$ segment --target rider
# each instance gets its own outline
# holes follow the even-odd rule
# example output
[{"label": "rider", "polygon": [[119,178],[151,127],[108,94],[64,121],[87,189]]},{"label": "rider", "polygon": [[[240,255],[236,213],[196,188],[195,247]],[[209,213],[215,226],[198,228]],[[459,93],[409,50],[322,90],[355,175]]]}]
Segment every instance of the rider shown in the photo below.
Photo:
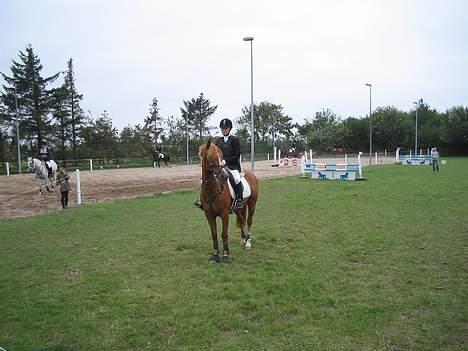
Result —
[{"label": "rider", "polygon": [[240,141],[238,137],[230,134],[233,125],[231,120],[224,118],[220,123],[220,128],[223,135],[216,141],[216,145],[221,149],[226,167],[232,175],[235,183],[234,188],[236,197],[235,208],[237,210],[243,208],[243,185],[241,181],[240,170],[241,172],[240,157],[241,152],[240,149]]},{"label": "rider", "polygon": [[[223,136],[217,139],[216,144],[221,150],[224,158],[223,163],[232,175],[235,183],[234,188],[236,197],[234,207],[235,211],[243,208],[243,186],[240,175],[241,168],[240,161],[240,141],[238,137],[230,134],[233,125],[231,120],[224,118],[220,123],[220,128]],[[202,208],[200,200],[198,200],[193,204],[197,207]]]},{"label": "rider", "polygon": [[52,158],[51,152],[49,146],[48,146],[46,141],[44,141],[41,143],[41,147],[39,153],[39,158],[43,161],[48,172],[48,176],[50,177],[52,170],[48,163]]}]

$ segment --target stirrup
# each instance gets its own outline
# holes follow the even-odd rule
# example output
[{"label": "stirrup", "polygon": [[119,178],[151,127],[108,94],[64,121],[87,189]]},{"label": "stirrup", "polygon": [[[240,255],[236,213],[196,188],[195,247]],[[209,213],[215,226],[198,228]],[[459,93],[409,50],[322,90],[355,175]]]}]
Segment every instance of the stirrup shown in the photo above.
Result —
[{"label": "stirrup", "polygon": [[193,204],[194,207],[201,209],[203,209],[202,206],[201,202],[200,200],[196,200]]},{"label": "stirrup", "polygon": [[243,209],[244,206],[243,201],[244,200],[236,199],[236,203],[235,204],[234,209],[237,210]]}]

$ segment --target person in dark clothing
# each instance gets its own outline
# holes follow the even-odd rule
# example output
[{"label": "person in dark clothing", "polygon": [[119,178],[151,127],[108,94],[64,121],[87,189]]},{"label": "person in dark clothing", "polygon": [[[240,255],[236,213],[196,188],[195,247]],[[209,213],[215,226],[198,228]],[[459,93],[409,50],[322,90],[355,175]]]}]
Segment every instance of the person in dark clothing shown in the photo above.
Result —
[{"label": "person in dark clothing", "polygon": [[[233,126],[232,121],[226,118],[220,121],[220,128],[223,136],[217,139],[215,144],[219,147],[223,154],[223,163],[233,177],[235,183],[233,186],[236,197],[234,207],[235,211],[243,208],[243,185],[241,181],[240,170],[241,172],[240,157],[241,152],[240,147],[240,141],[238,137],[230,134]],[[195,207],[202,209],[200,200],[197,200],[194,204]]]},{"label": "person in dark clothing", "polygon": [[69,208],[68,207],[68,195],[71,188],[69,182],[69,176],[65,168],[64,167],[60,167],[58,176],[57,183],[60,184],[61,198],[61,204],[63,209]]},{"label": "person in dark clothing", "polygon": [[240,156],[241,152],[240,147],[240,141],[238,137],[230,134],[233,125],[231,120],[226,118],[220,121],[220,128],[223,136],[217,139],[216,145],[221,149],[226,166],[233,177],[235,183],[234,187],[236,198],[236,202],[234,208],[237,210],[243,208],[243,186],[240,175],[241,168],[240,161]]},{"label": "person in dark clothing", "polygon": [[48,172],[48,175],[50,178],[52,170],[49,164],[48,163],[52,158],[51,152],[49,147],[45,141],[41,143],[41,147],[39,153],[39,158],[43,161]]}]

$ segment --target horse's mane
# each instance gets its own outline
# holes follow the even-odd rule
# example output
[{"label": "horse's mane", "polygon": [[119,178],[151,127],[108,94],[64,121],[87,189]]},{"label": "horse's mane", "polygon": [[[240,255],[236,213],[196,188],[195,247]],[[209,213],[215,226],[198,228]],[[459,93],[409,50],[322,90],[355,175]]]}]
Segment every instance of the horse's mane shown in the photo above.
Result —
[{"label": "horse's mane", "polygon": [[216,144],[211,142],[210,138],[207,143],[200,146],[199,149],[199,157],[202,159],[210,160],[214,160],[222,158],[221,154],[220,156],[221,151]]}]

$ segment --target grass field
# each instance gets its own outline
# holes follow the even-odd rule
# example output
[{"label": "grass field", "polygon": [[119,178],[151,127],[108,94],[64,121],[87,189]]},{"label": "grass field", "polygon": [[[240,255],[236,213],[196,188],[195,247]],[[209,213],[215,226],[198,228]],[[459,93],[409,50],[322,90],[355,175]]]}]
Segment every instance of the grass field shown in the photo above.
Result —
[{"label": "grass field", "polygon": [[197,195],[196,190],[75,208],[46,216],[0,221],[0,346],[8,350],[377,350],[467,350],[468,335],[467,270],[468,223],[468,159],[453,158],[435,175],[428,167],[378,166],[364,169],[368,182],[316,181],[294,177],[263,181],[253,229],[253,251],[242,252],[232,216],[230,229],[233,264],[210,265],[211,243],[208,225],[202,213],[190,206]]}]

